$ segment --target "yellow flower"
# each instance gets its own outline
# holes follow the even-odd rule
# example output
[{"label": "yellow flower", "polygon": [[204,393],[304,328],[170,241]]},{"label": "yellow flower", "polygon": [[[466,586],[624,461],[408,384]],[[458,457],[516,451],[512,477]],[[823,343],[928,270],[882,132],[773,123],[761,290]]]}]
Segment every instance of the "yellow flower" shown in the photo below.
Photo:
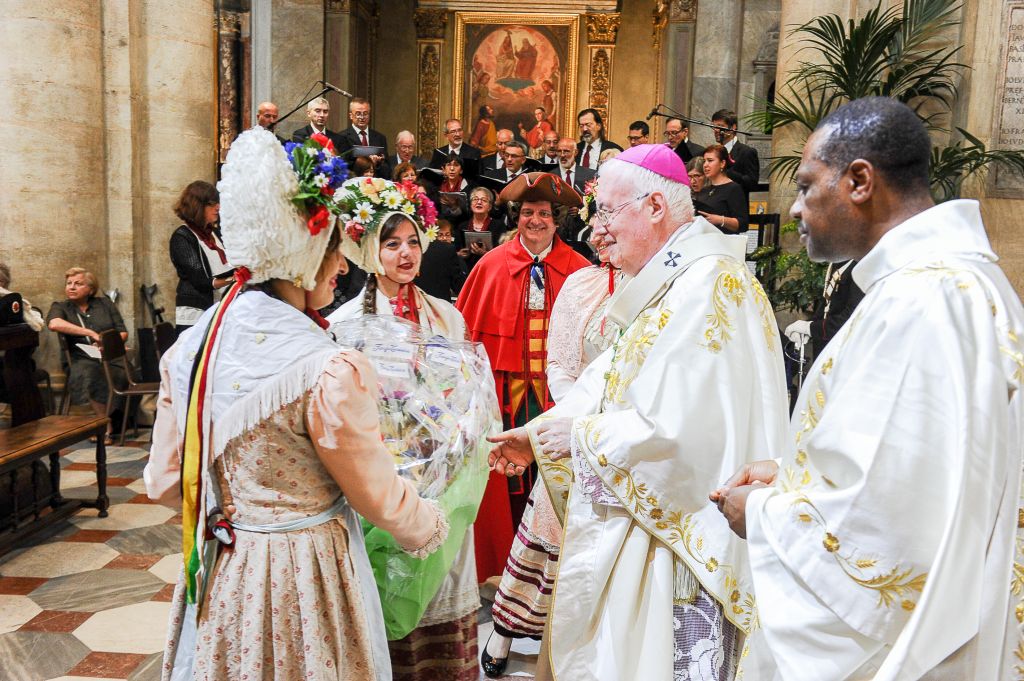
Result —
[{"label": "yellow flower", "polygon": [[829,552],[834,553],[840,548],[840,543],[837,537],[835,537],[832,533],[826,532],[823,541],[824,548]]},{"label": "yellow flower", "polygon": [[658,520],[662,518],[664,514],[662,509],[658,508],[653,508],[650,513],[651,518]]},{"label": "yellow flower", "polygon": [[705,567],[707,571],[713,573],[718,569],[719,565],[717,560],[713,556],[705,563]]},{"label": "yellow flower", "polygon": [[600,466],[604,467],[608,465],[608,462],[606,456],[602,454],[600,454],[597,458],[598,462]]}]

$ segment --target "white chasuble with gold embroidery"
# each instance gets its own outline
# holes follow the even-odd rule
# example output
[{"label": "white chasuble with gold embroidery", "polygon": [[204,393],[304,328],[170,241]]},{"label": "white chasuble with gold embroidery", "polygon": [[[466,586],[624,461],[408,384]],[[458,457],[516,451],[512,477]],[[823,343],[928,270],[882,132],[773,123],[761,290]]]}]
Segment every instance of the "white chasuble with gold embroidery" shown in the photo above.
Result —
[{"label": "white chasuble with gold embroidery", "polygon": [[[673,680],[674,606],[693,602],[699,586],[717,601],[727,619],[744,632],[757,620],[745,550],[707,495],[745,462],[779,455],[784,440],[787,404],[779,334],[768,299],[743,262],[745,237],[725,236],[701,217],[677,231],[636,277],[626,281],[611,299],[607,314],[623,331],[614,345],[589,366],[562,402],[527,427],[534,439],[539,421],[556,416],[573,416],[573,457],[553,462],[533,447],[556,509],[564,515],[565,532],[553,602],[549,639],[553,670],[558,681],[642,679],[646,681]],[[691,678],[718,678],[724,662],[721,644],[708,638],[705,659],[695,645],[690,657]]]},{"label": "white chasuble with gold embroidery", "polygon": [[810,371],[795,410],[776,486],[751,493],[746,508],[748,540],[761,626],[751,640],[765,639],[742,664],[753,672],[778,667],[778,677],[787,681],[836,681],[848,679],[993,681],[1023,678],[1019,621],[1024,615],[1024,567],[1014,568],[1020,498],[1024,364],[1024,311],[988,244],[977,201],[951,201],[922,212],[889,231],[854,268],[853,279],[867,293],[850,320],[825,348]]}]

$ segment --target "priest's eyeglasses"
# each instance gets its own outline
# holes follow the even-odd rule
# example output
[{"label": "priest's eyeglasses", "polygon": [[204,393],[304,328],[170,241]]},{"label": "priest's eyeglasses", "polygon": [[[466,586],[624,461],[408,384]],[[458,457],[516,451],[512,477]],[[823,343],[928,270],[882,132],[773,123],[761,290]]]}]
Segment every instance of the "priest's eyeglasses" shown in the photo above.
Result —
[{"label": "priest's eyeglasses", "polygon": [[594,213],[592,218],[596,225],[606,226],[612,221],[617,214],[633,203],[650,196],[651,192],[647,192],[627,201],[612,209],[606,209],[599,206]]}]

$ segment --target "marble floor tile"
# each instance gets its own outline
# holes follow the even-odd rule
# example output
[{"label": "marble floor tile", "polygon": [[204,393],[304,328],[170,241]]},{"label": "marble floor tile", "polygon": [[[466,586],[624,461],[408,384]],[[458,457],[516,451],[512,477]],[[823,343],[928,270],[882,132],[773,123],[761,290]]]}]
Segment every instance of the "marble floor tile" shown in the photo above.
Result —
[{"label": "marble floor tile", "polygon": [[[150,654],[162,651],[165,646],[168,620],[171,607],[169,603],[148,601],[98,612],[74,631],[74,635],[93,651],[141,654]],[[141,657],[135,666],[142,662]]]},{"label": "marble floor tile", "polygon": [[84,509],[72,518],[72,522],[84,529],[113,530],[126,530],[164,523],[169,518],[174,515],[174,510],[162,506],[116,504],[109,509],[109,516],[105,518],[99,518],[96,509]]},{"label": "marble floor tile", "polygon": [[[106,446],[106,459],[108,464],[118,463],[125,461],[135,461],[147,458],[148,454],[147,450],[142,448],[136,447]],[[95,449],[80,449],[68,453],[64,458],[73,463],[80,463],[95,464]]]},{"label": "marble floor tile", "polygon": [[44,610],[20,627],[20,631],[35,631],[57,633],[70,633],[90,617],[92,613],[84,612]]},{"label": "marble floor tile", "polygon": [[163,588],[154,595],[150,600],[162,602],[172,602],[175,588],[175,584],[166,584]]},{"label": "marble floor tile", "polygon": [[144,661],[146,656],[141,654],[102,652],[95,651],[90,653],[73,668],[69,671],[69,675],[96,676],[101,676],[111,678],[124,678],[131,673]]},{"label": "marble floor tile", "polygon": [[132,461],[124,461],[113,463],[108,463],[107,470],[109,476],[117,478],[130,478],[126,484],[130,484],[142,477],[143,471],[149,458]]},{"label": "marble floor tile", "polygon": [[63,541],[37,546],[0,566],[0,575],[19,577],[60,577],[99,568],[108,563],[117,556],[118,552],[105,544],[70,542]]},{"label": "marble floor tile", "polygon": [[92,471],[69,470],[63,469],[61,473],[60,485],[62,490],[83,487],[92,487],[95,489],[97,482],[96,474]]},{"label": "marble floor tile", "polygon": [[[76,499],[95,500],[97,496],[98,491],[94,480],[91,484],[80,487],[69,488],[66,486],[62,485],[62,495],[67,498]],[[125,503],[134,497],[135,493],[125,487],[108,486],[107,490],[107,494],[111,504],[116,504]]]},{"label": "marble floor tile", "polygon": [[0,654],[6,678],[19,681],[43,681],[64,675],[91,651],[70,633],[15,632],[0,635]]},{"label": "marble floor tile", "polygon": [[144,480],[140,478],[134,482],[126,486],[126,488],[139,494],[146,494],[146,488]]},{"label": "marble floor tile", "polygon": [[116,536],[119,532],[112,530],[82,530],[73,525],[76,531],[65,538],[64,541],[73,542],[98,543],[104,543]]},{"label": "marble floor tile", "polygon": [[150,568],[149,571],[169,584],[175,583],[183,567],[183,554],[180,552],[165,556]]},{"label": "marble floor tile", "polygon": [[127,554],[123,553],[103,567],[106,569],[123,569],[148,570],[160,560],[163,556],[156,554]]},{"label": "marble floor tile", "polygon": [[8,577],[0,577],[0,594],[22,595],[26,595],[46,582],[47,578]]},{"label": "marble floor tile", "polygon": [[16,631],[43,611],[37,604],[26,596],[20,595],[0,595],[0,635]]},{"label": "marble floor tile", "polygon": [[131,675],[129,675],[127,681],[160,681],[161,677],[163,657],[163,653],[161,652],[149,656],[145,660]]},{"label": "marble floor tile", "polygon": [[[123,553],[144,554],[148,553],[165,555],[176,551],[181,552],[181,524],[175,525],[164,524],[128,530],[121,532],[107,542],[109,546]],[[146,509],[155,507],[143,506],[137,507]]]},{"label": "marble floor tile", "polygon": [[93,612],[124,606],[148,600],[164,586],[164,582],[147,571],[135,570],[95,570],[50,580],[28,596],[45,610],[55,610]]}]

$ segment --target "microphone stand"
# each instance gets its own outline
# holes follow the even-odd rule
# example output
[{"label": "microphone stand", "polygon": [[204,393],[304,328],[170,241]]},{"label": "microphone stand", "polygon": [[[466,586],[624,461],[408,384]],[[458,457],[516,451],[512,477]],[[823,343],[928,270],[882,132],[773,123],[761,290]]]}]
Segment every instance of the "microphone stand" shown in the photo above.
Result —
[{"label": "microphone stand", "polygon": [[307,104],[315,99],[322,97],[329,92],[335,91],[329,87],[325,87],[324,89],[304,101],[287,113],[277,119],[274,124],[274,128],[280,123],[307,105]]},{"label": "microphone stand", "polygon": [[[676,118],[687,123],[721,131],[731,132],[751,136],[759,133],[740,130],[734,130],[731,128],[716,125],[695,119],[691,118],[676,111],[667,105],[659,103],[651,112],[650,116],[656,116],[668,118]],[[660,111],[663,107],[668,113]]]}]

